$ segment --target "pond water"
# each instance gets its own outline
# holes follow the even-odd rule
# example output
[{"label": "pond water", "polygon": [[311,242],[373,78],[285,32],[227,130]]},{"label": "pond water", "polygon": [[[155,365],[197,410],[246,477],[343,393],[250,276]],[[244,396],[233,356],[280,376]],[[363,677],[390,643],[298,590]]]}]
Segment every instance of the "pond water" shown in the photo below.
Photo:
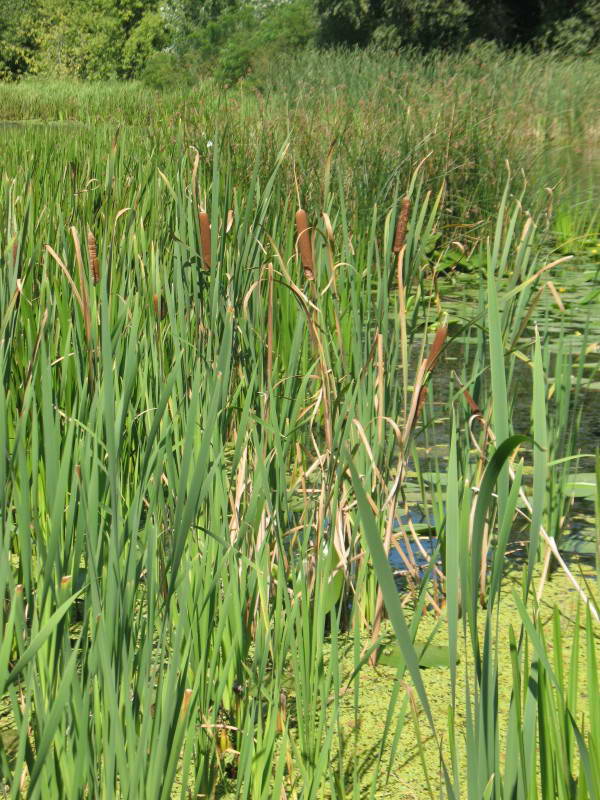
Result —
[{"label": "pond water", "polygon": [[[559,293],[565,310],[560,312],[548,292],[548,298],[539,304],[530,326],[516,346],[525,354],[530,355],[534,325],[538,322],[541,332],[546,331],[544,345],[545,355],[549,356],[551,369],[561,340],[564,351],[571,354],[574,373],[583,358],[585,364],[584,377],[579,406],[570,410],[575,426],[573,452],[586,455],[568,466],[569,473],[584,473],[587,483],[569,485],[569,492],[573,499],[560,547],[566,555],[590,557],[594,551],[593,540],[595,536],[594,477],[594,453],[600,449],[600,290],[595,297],[594,291],[600,288],[600,261],[595,253],[588,254],[583,252],[545,277],[551,279]],[[434,400],[435,423],[422,432],[419,438],[425,469],[442,473],[432,477],[432,485],[440,480],[443,486],[451,431],[446,411],[451,392],[454,396],[458,388],[452,373],[469,372],[469,359],[474,353],[474,340],[471,332],[465,336],[460,336],[460,327],[456,324],[450,331],[451,338],[432,375],[432,393]],[[514,433],[527,434],[531,432],[532,372],[526,360],[517,359],[514,364],[514,379],[511,385],[512,425]],[[467,274],[457,274],[439,286],[443,309],[460,317],[465,317],[465,309],[476,309],[480,279]],[[436,522],[414,479],[412,485],[409,478],[408,494],[411,504],[410,517],[418,533],[434,534]],[[426,566],[427,558],[415,543],[399,539],[398,546],[420,569]],[[436,535],[425,535],[421,540],[421,545],[427,554],[433,553],[437,545]],[[397,551],[390,556],[390,564],[399,571],[407,569]],[[414,361],[418,358],[420,341],[414,346]],[[409,520],[400,518],[397,527],[405,527]]]}]

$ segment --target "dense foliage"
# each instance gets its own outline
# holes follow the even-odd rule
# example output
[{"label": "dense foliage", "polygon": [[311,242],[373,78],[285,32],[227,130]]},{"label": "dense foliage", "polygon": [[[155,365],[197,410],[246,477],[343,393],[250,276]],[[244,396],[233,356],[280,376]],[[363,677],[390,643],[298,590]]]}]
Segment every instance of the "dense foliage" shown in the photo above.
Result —
[{"label": "dense foliage", "polygon": [[585,54],[595,51],[599,44],[600,0],[578,0],[569,3],[553,0],[387,0],[220,0],[85,0],[0,0],[0,78],[14,78],[26,73],[94,79],[144,77],[157,88],[196,79],[210,71],[228,84],[248,75],[260,75],[266,63],[278,58],[279,54],[313,43],[321,46],[381,44],[393,48],[410,46],[424,50],[461,49],[476,40],[494,41],[502,46],[550,47],[566,53]]},{"label": "dense foliage", "polygon": [[279,55],[263,92],[243,81],[227,92],[211,77],[183,90],[158,93],[136,81],[27,80],[0,85],[0,568],[0,797],[32,800],[325,800],[423,798],[457,800],[584,800],[600,796],[600,603],[591,566],[565,564],[563,552],[596,552],[600,475],[598,409],[600,367],[599,210],[584,188],[597,186],[599,62],[501,51],[491,45],[429,59],[410,51],[390,61],[380,49]]},{"label": "dense foliage", "polygon": [[443,47],[455,48],[479,38],[494,40],[505,45],[534,43],[539,46],[545,43],[581,53],[587,52],[597,45],[600,19],[600,4],[595,0],[578,0],[571,2],[552,0],[344,0],[332,3],[328,0],[316,0],[324,39],[328,41],[365,43],[376,39],[391,44],[415,45],[427,49]]}]

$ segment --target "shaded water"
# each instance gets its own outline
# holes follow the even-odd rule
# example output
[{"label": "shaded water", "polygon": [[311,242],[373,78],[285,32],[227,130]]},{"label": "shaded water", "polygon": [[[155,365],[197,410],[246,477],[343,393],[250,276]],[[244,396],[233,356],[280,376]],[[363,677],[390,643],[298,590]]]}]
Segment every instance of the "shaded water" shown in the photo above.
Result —
[{"label": "shaded water", "polygon": [[[573,384],[578,370],[583,365],[583,379],[577,406],[574,389],[569,414],[569,427],[574,427],[574,448],[560,455],[584,454],[569,465],[568,472],[591,473],[594,469],[594,455],[600,448],[600,294],[593,298],[593,290],[599,287],[600,262],[579,253],[572,261],[560,266],[544,279],[553,281],[564,304],[564,311],[560,311],[548,291],[538,306],[526,331],[515,347],[524,355],[530,357],[536,323],[543,338],[544,355],[548,363],[548,386],[550,391],[559,347],[569,356]],[[476,347],[472,332],[462,335],[457,324],[450,329],[450,339],[432,375],[433,406],[429,410],[430,423],[423,426],[418,439],[423,460],[421,467],[436,473],[443,486],[451,431],[447,410],[453,396],[457,405],[463,403],[454,373],[467,380],[471,373]],[[574,493],[574,499],[568,515],[561,548],[572,555],[591,556],[591,540],[595,534],[595,513],[593,493]],[[532,370],[526,359],[516,358],[509,387],[512,432],[522,434],[531,434]],[[448,280],[439,287],[444,310],[464,319],[477,307],[480,278],[458,273],[452,281]],[[398,541],[398,547],[422,570],[428,561],[414,542]],[[423,498],[413,481],[415,508],[432,529],[436,523],[429,511],[427,498]],[[435,535],[420,540],[427,553],[433,553],[439,541]],[[391,553],[390,562],[395,569],[403,571],[405,566],[399,553]],[[488,341],[483,341],[484,361],[488,363]],[[418,360],[420,341],[414,347],[414,361]],[[480,379],[484,384],[490,381],[485,369]],[[524,450],[525,463],[531,463],[531,453]],[[553,400],[549,399],[548,405],[551,414]],[[525,483],[530,482],[530,476],[525,475]],[[555,433],[550,425],[549,436]]]}]

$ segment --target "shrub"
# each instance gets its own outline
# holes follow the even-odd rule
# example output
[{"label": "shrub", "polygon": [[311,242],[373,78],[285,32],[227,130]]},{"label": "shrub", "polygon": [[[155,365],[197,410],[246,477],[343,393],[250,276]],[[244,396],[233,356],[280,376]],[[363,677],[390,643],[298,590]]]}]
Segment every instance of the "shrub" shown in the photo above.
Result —
[{"label": "shrub", "polygon": [[557,20],[546,28],[545,32],[541,38],[541,43],[565,54],[574,55],[584,55],[592,53],[600,47],[600,0],[589,0],[580,4],[568,18]]},{"label": "shrub", "polygon": [[133,29],[124,46],[122,64],[123,73],[128,77],[138,76],[143,70],[150,58],[169,45],[170,37],[170,32],[163,16],[157,12],[149,12],[144,15],[141,20]]},{"label": "shrub", "polygon": [[190,70],[184,61],[173,53],[167,52],[155,52],[147,58],[141,77],[144,84],[149,87],[158,90],[172,90],[184,85],[189,85],[191,81]]}]

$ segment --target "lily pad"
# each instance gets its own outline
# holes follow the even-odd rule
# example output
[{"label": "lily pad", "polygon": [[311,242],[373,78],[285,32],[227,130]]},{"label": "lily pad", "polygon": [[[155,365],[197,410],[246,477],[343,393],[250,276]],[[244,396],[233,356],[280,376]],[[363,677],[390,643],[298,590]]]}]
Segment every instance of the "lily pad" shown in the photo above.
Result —
[{"label": "lily pad", "polygon": [[[450,668],[450,655],[448,647],[419,642],[415,642],[415,646],[420,668]],[[398,644],[381,651],[377,662],[379,665],[399,668],[403,666],[405,662]]]},{"label": "lily pad", "polygon": [[567,535],[560,543],[560,551],[565,554],[582,556],[587,557],[595,557],[597,548],[596,542],[593,539],[585,538],[575,535]]}]

